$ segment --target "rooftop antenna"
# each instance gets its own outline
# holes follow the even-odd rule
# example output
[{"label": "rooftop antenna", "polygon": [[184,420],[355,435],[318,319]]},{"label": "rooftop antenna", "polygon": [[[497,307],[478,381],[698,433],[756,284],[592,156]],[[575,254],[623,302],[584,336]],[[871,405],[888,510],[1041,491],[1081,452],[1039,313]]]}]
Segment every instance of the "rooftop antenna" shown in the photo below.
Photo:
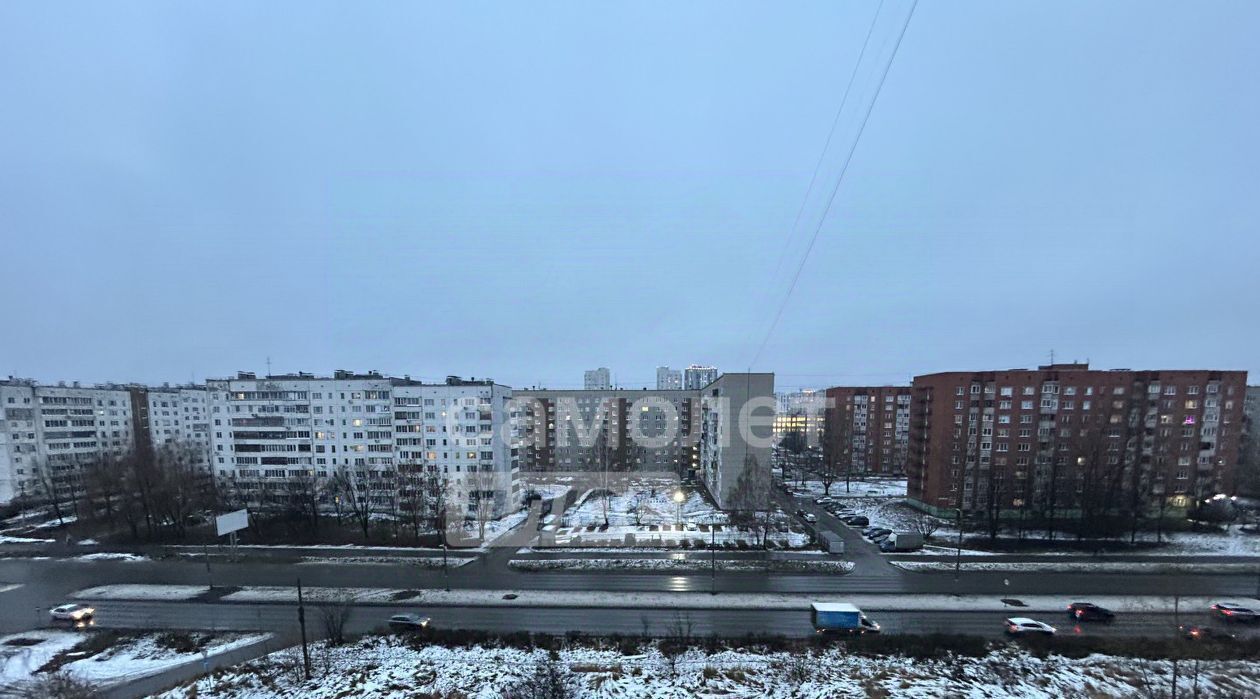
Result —
[{"label": "rooftop antenna", "polygon": [[266,358],[267,374],[269,378],[272,372],[271,367],[271,360],[269,354]]},{"label": "rooftop antenna", "polygon": [[1055,353],[1053,349],[1053,347],[1050,351],[1049,356],[1050,360],[1050,364],[1053,365],[1055,361]]}]

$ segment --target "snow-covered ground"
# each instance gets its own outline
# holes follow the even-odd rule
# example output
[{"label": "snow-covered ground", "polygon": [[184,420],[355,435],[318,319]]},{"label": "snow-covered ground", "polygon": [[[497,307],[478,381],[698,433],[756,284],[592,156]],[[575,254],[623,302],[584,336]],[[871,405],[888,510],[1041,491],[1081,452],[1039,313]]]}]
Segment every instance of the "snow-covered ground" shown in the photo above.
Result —
[{"label": "snow-covered ground", "polygon": [[[442,556],[332,556],[328,557],[304,556],[298,565],[396,565],[426,568],[442,568],[444,564]],[[471,557],[448,556],[446,565],[450,568],[458,567],[476,560]]]},{"label": "snow-covered ground", "polygon": [[[610,495],[606,498],[591,491],[584,492],[559,520],[554,542],[556,546],[626,546],[631,536],[636,547],[679,547],[684,539],[693,545],[706,546],[713,542],[722,545],[736,545],[741,541],[750,546],[757,544],[757,535],[731,525],[727,514],[715,508],[697,491],[684,491],[685,498],[681,505],[673,499],[679,490],[677,484],[665,479],[645,479],[631,482],[627,491]],[[810,544],[809,534],[792,528],[788,517],[780,511],[771,515],[771,525],[767,540],[772,544],[794,548]],[[701,531],[701,526],[716,526],[716,532]],[[609,527],[603,529],[606,514]]]},{"label": "snow-covered ground", "polygon": [[53,543],[54,539],[21,537],[4,535],[0,535],[0,544],[38,544]]},{"label": "snow-covered ground", "polygon": [[31,675],[59,653],[70,650],[84,639],[83,634],[70,631],[39,629],[0,637],[0,687],[29,679]]},{"label": "snow-covered ground", "polygon": [[[550,558],[546,559],[513,559],[508,564],[514,569],[530,571],[577,570],[639,570],[680,572],[685,571],[708,571],[713,563],[709,561],[694,559],[646,558]],[[721,572],[748,572],[752,571],[848,573],[855,567],[851,561],[831,560],[773,560],[767,561],[727,560],[720,563]]]},{"label": "snow-covered ground", "polygon": [[146,556],[128,553],[112,552],[102,552],[82,555],[73,558],[72,560],[85,562],[100,561],[110,561],[141,562],[151,560]]},{"label": "snow-covered ground", "polygon": [[[905,498],[907,491],[907,479],[884,479],[854,480],[850,481],[847,491],[843,478],[832,483],[829,496],[834,497],[856,498],[861,497],[894,497]],[[821,497],[827,492],[822,481],[814,480],[805,480],[803,486],[800,481],[790,480],[787,485],[795,491],[807,493],[811,497]]]},{"label": "snow-covered ground", "polygon": [[[1039,562],[969,561],[961,563],[961,571],[988,572],[1101,573],[1160,574],[1260,574],[1260,563],[1190,563],[1170,561],[1166,562],[1134,562],[1101,560],[1085,562],[1068,561],[1060,562],[1051,561]],[[948,562],[890,561],[891,565],[910,571],[953,571],[956,564]]]},{"label": "snow-covered ground", "polygon": [[[92,653],[92,634],[65,630],[39,629],[0,637],[0,684],[19,689],[39,677],[39,671],[50,661],[59,656],[67,660],[60,670],[99,688],[158,673],[180,665],[193,662],[266,639],[266,634],[228,634],[214,635],[193,633],[179,638],[169,634],[146,634],[135,636],[124,636],[98,652]],[[189,644],[185,651],[175,649],[178,640]]]},{"label": "snow-covered ground", "polygon": [[210,588],[206,586],[190,585],[132,584],[115,584],[83,589],[72,594],[73,598],[80,599],[103,600],[160,600],[165,601],[193,599],[208,592]]},{"label": "snow-covered ground", "polygon": [[[317,643],[312,652],[323,672],[309,681],[302,680],[300,656],[292,648],[164,694],[169,699],[256,699],[298,696],[325,699],[353,696],[368,699],[405,696],[477,697],[544,696],[546,683],[535,678],[551,676],[575,697],[660,697],[669,699],[698,696],[735,698],[788,697],[815,699],[838,697],[968,697],[1054,699],[1065,697],[1151,697],[1170,688],[1173,675],[1172,663],[1095,655],[1077,660],[1052,655],[1040,659],[1014,646],[1000,647],[979,658],[953,656],[937,659],[855,655],[837,647],[806,653],[724,650],[711,653],[694,648],[670,659],[650,645],[633,652],[573,645],[549,657],[548,651],[505,648],[424,646],[413,649],[394,637],[370,637],[348,646],[332,649]],[[1260,663],[1241,661],[1203,661],[1194,688],[1183,664],[1178,688],[1188,697],[1194,691],[1203,696],[1260,696]]]}]

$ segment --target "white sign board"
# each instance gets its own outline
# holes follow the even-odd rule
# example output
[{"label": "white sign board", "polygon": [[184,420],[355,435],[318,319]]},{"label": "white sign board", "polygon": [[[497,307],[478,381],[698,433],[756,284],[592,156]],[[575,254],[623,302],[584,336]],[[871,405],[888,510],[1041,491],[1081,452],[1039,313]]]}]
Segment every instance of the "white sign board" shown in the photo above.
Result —
[{"label": "white sign board", "polygon": [[248,527],[248,512],[245,508],[240,510],[217,516],[216,521],[217,535],[222,536]]}]

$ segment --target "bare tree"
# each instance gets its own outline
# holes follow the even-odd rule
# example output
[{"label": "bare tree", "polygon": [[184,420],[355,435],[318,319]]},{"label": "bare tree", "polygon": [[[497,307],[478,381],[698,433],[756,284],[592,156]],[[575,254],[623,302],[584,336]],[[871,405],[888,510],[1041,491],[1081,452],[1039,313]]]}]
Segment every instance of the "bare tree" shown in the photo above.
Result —
[{"label": "bare tree", "polygon": [[773,507],[771,495],[772,485],[769,468],[760,464],[756,457],[750,454],[745,459],[743,468],[737,480],[731,495],[732,518],[738,524],[749,527],[757,538],[758,545],[762,547],[766,545],[770,513]]},{"label": "bare tree", "polygon": [[207,474],[199,464],[197,451],[187,443],[171,442],[157,449],[154,456],[157,467],[153,493],[157,496],[155,504],[163,519],[177,538],[184,540],[189,516],[210,506],[211,500]]},{"label": "bare tree", "polygon": [[329,603],[320,607],[320,617],[328,644],[334,646],[339,646],[344,644],[346,640],[345,629],[352,615],[354,598],[348,594],[344,594],[337,597]]},{"label": "bare tree", "polygon": [[433,503],[433,493],[432,482],[435,476],[429,471],[430,467],[422,461],[407,461],[399,464],[395,481],[396,488],[395,497],[402,520],[411,528],[417,542],[423,531],[427,530],[434,518],[434,514],[431,510]]},{"label": "bare tree", "polygon": [[291,470],[286,481],[286,506],[288,511],[299,518],[308,520],[314,533],[318,534],[320,522],[319,509],[326,485],[311,468],[304,468],[299,470]]},{"label": "bare tree", "polygon": [[368,482],[361,472],[351,472],[344,466],[340,466],[333,478],[333,491],[338,501],[339,505],[345,509],[359,525],[365,539],[370,539],[370,526],[373,513],[373,506]]},{"label": "bare tree", "polygon": [[939,528],[941,523],[936,518],[921,514],[914,517],[910,520],[911,530],[920,534],[926,539],[930,538]]}]

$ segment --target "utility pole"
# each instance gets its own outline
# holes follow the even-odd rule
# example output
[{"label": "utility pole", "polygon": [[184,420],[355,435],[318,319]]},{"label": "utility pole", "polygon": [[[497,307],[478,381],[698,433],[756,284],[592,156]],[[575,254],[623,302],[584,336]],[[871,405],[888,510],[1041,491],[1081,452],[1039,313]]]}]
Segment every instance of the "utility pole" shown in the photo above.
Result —
[{"label": "utility pole", "polygon": [[307,641],[305,617],[304,604],[300,579],[297,579],[298,602],[298,616],[301,633],[302,646],[304,663],[304,673],[306,681],[310,681],[310,659]]}]

